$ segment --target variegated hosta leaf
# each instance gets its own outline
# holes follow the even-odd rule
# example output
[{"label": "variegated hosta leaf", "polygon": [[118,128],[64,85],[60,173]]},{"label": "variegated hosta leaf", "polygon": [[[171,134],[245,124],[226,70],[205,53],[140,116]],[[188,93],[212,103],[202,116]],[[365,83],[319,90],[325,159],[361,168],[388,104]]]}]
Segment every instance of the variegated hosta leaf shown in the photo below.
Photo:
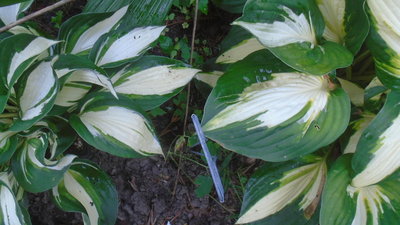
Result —
[{"label": "variegated hosta leaf", "polygon": [[351,53],[341,45],[330,41],[320,41],[324,28],[324,21],[314,1],[302,0],[284,0],[280,1],[268,0],[249,0],[245,6],[243,16],[234,22],[235,25],[241,26],[249,31],[265,46],[275,55],[290,66],[300,71],[316,75],[323,75],[335,69],[348,66],[352,63],[353,57]]},{"label": "variegated hosta leaf", "polygon": [[213,3],[220,8],[231,13],[239,14],[242,13],[243,8],[246,2],[246,0],[212,0]]},{"label": "variegated hosta leaf", "polygon": [[321,193],[325,182],[327,170],[327,166],[324,158],[313,156],[312,160],[302,160],[292,161],[276,164],[266,164],[255,172],[247,185],[242,206],[241,215],[236,224],[253,224],[274,225],[279,224],[292,225],[317,224],[318,218],[318,211]]},{"label": "variegated hosta leaf", "polygon": [[0,5],[0,22],[1,22],[5,25],[11,24],[17,20],[19,14],[27,9],[33,1],[31,0],[27,0],[23,1],[17,1],[22,3],[20,3],[4,6]]},{"label": "variegated hosta leaf", "polygon": [[107,33],[117,26],[121,20],[121,19],[126,13],[128,9],[128,6],[126,6],[113,13],[88,13],[80,14],[71,18],[62,25],[60,31],[59,35],[59,39],[65,41],[61,48],[61,53],[83,54],[88,52],[94,45],[97,40],[103,35]]},{"label": "variegated hosta leaf", "polygon": [[166,26],[148,26],[146,27],[139,27],[132,30],[126,33],[124,32],[117,32],[111,33],[106,37],[99,41],[93,49],[91,53],[91,57],[95,62],[98,66],[105,67],[116,67],[133,60],[136,57],[142,54],[149,48],[150,44],[157,40],[161,34],[165,27]]},{"label": "variegated hosta leaf", "polygon": [[400,89],[400,17],[397,16],[400,9],[400,5],[398,1],[390,0],[383,0],[379,1],[371,0],[367,0],[371,22],[372,23],[371,30],[368,40],[368,46],[375,60],[377,74],[382,83],[389,88]]},{"label": "variegated hosta leaf", "polygon": [[196,79],[200,81],[209,85],[210,87],[214,88],[216,85],[218,80],[223,74],[223,72],[219,71],[214,71],[212,72],[205,72],[197,73],[195,77],[195,79]]},{"label": "variegated hosta leaf", "polygon": [[18,140],[16,135],[16,132],[8,131],[3,131],[1,132],[0,133],[0,165],[6,162],[11,158],[15,151],[18,144]]},{"label": "variegated hosta leaf", "polygon": [[399,134],[400,126],[400,93],[392,91],[388,96],[386,103],[380,112],[363,133],[357,146],[357,149],[352,162],[353,168],[357,174],[352,181],[352,185],[355,187],[363,187],[375,184],[399,169],[400,165],[400,154],[399,150],[400,146],[400,138]]},{"label": "variegated hosta leaf", "polygon": [[136,61],[123,69],[117,72],[111,79],[117,93],[128,97],[132,99],[145,110],[149,110],[157,107],[181,91],[184,86],[192,80],[192,79],[199,70],[190,68],[185,64],[179,61],[157,56],[143,56],[140,60]]},{"label": "variegated hosta leaf", "polygon": [[78,56],[74,55],[62,55],[58,57],[53,65],[58,77],[63,81],[60,92],[58,94],[55,103],[56,107],[63,108],[68,108],[77,104],[77,102],[85,96],[89,91],[93,84],[105,87],[117,98],[117,96],[111,81],[108,77],[107,73],[101,68],[97,66],[91,61],[85,57]]},{"label": "variegated hosta leaf", "polygon": [[265,48],[255,37],[248,39],[244,40],[223,53],[217,58],[216,63],[228,64],[236,62],[243,59],[250,54],[254,52]]},{"label": "variegated hosta leaf", "polygon": [[351,155],[347,154],[338,159],[329,172],[327,182],[323,193],[322,200],[320,224],[323,225],[362,225],[397,224],[400,219],[400,193],[397,191],[400,184],[400,173],[398,172],[378,183],[373,185],[362,187],[355,187],[351,185]]},{"label": "variegated hosta leaf", "polygon": [[117,217],[118,201],[117,191],[111,179],[99,168],[91,162],[82,160],[75,160],[72,164],[69,170],[64,175],[63,179],[58,186],[54,187],[52,191],[54,201],[62,210],[72,212],[81,212],[86,225],[95,225],[99,224],[104,225],[114,225]]},{"label": "variegated hosta leaf", "polygon": [[350,101],[345,92],[330,80],[329,76],[316,76],[295,72],[265,50],[261,50],[230,66],[228,70],[219,80],[207,101],[205,108],[205,112],[202,123],[205,135],[227,148],[244,155],[269,161],[284,161],[305,155],[331,143],[341,135],[348,125],[350,113]]},{"label": "variegated hosta leaf", "polygon": [[350,123],[351,133],[348,135],[350,136],[348,141],[343,152],[345,153],[343,154],[351,153],[355,153],[357,146],[362,134],[364,131],[369,125],[376,115],[371,113],[363,113],[361,118],[357,120]]},{"label": "variegated hosta leaf", "polygon": [[358,86],[358,85],[344,79],[338,78],[339,82],[340,82],[341,86],[346,92],[349,96],[351,101],[355,106],[359,106],[359,107],[364,105],[364,89]]},{"label": "variegated hosta leaf", "polygon": [[98,149],[117,156],[130,158],[146,156],[156,154],[163,154],[161,147],[151,127],[150,123],[143,115],[140,109],[134,105],[133,101],[122,96],[118,101],[107,93],[95,93],[86,99],[81,107],[79,115],[72,115],[70,119],[71,125],[84,140]]},{"label": "variegated hosta leaf", "polygon": [[17,201],[12,189],[8,175],[6,172],[0,172],[0,224],[5,225],[27,225],[31,224],[29,217],[25,217],[23,212],[18,202]]},{"label": "variegated hosta leaf", "polygon": [[322,14],[326,25],[323,36],[326,40],[338,43],[343,45],[355,55],[359,50],[368,34],[369,28],[368,18],[364,10],[365,0],[316,0],[317,4]]},{"label": "variegated hosta leaf", "polygon": [[42,61],[28,70],[21,78],[16,87],[16,92],[17,100],[20,110],[18,119],[14,123],[10,130],[17,131],[21,131],[29,128],[36,122],[45,116],[52,109],[58,90],[58,79],[51,66],[51,62],[47,61]]},{"label": "variegated hosta leaf", "polygon": [[68,155],[56,160],[48,160],[45,156],[48,146],[48,139],[47,135],[42,135],[36,138],[32,138],[25,140],[18,150],[16,155],[12,158],[12,170],[19,184],[26,190],[34,193],[46,191],[54,187],[58,184],[76,156],[74,155]]},{"label": "variegated hosta leaf", "polygon": [[0,112],[3,112],[5,106],[9,95],[10,89],[16,82],[22,74],[40,55],[57,42],[47,39],[27,34],[18,34],[5,39],[0,42],[0,74],[2,74],[0,77],[1,81],[0,90]]},{"label": "variegated hosta leaf", "polygon": [[35,127],[39,126],[48,130],[49,135],[50,155],[50,159],[54,159],[57,157],[70,147],[76,139],[77,134],[70,125],[67,120],[61,117],[57,116],[48,116],[43,119],[35,124]]}]

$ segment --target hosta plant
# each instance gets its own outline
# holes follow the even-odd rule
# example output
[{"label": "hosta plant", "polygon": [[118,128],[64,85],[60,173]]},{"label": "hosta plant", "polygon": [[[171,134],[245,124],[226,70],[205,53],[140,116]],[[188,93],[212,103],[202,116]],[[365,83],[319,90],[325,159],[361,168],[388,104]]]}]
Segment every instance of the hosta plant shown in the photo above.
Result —
[{"label": "hosta plant", "polygon": [[[57,39],[53,40],[41,36],[32,28],[26,25],[16,27],[1,35],[0,48],[0,199],[0,224],[31,224],[24,199],[27,192],[35,193],[47,191],[51,191],[55,203],[65,211],[81,212],[85,224],[114,224],[117,216],[118,197],[111,179],[94,163],[80,159],[74,155],[65,153],[78,135],[89,144],[100,150],[117,156],[131,158],[162,154],[163,152],[152,125],[146,115],[146,111],[157,107],[176,94],[188,83],[198,71],[181,62],[158,56],[145,55],[146,51],[166,27],[157,25],[160,21],[152,23],[148,18],[158,19],[167,13],[172,1],[141,0],[141,2],[121,1],[119,8],[112,8],[109,1],[89,1],[87,11],[71,18],[62,24]],[[20,14],[32,1],[8,1],[10,5],[0,8],[1,24],[8,24],[16,20]],[[154,4],[153,11],[145,11],[146,15],[138,19],[136,14],[143,14],[138,4]],[[92,12],[88,9],[94,4],[98,4],[95,9],[103,12]]]},{"label": "hosta plant", "polygon": [[[222,45],[223,53],[216,59],[215,70],[196,77],[214,87],[206,103],[202,125],[206,136],[228,149],[247,156],[267,161],[264,165],[257,169],[247,184],[240,215],[237,224],[336,225],[398,224],[400,220],[400,89],[400,0],[248,0],[243,10],[243,15],[233,23],[234,27]],[[370,77],[371,73],[378,78]]]}]

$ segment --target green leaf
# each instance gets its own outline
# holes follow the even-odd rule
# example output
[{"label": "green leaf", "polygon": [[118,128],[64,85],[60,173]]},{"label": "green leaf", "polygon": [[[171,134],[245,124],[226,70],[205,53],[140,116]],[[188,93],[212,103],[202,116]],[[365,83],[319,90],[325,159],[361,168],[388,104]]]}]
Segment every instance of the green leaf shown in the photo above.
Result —
[{"label": "green leaf", "polygon": [[0,211],[0,224],[9,225],[27,225],[31,224],[29,217],[27,218],[24,217],[24,214],[20,206],[17,201],[12,189],[9,178],[8,179],[8,174],[4,172],[0,172],[0,194],[1,198]]},{"label": "green leaf", "polygon": [[62,180],[57,187],[54,187],[52,191],[54,203],[64,211],[73,212],[81,212],[84,218],[85,224],[91,225],[95,225],[99,224],[104,225],[114,225],[117,219],[118,201],[117,191],[111,179],[100,168],[90,161],[84,160],[75,160],[72,164],[69,170],[65,174]]},{"label": "green leaf", "polygon": [[243,16],[234,22],[234,25],[239,25],[246,29],[259,39],[260,43],[267,47],[274,55],[293,68],[300,71],[315,75],[324,75],[338,68],[348,67],[352,62],[354,56],[344,47],[338,43],[322,40],[322,34],[324,30],[324,22],[317,6],[313,1],[305,0],[283,0],[278,2],[271,0],[249,0],[245,6]]},{"label": "green leaf", "polygon": [[356,84],[351,82],[344,79],[338,78],[339,82],[340,82],[341,86],[346,92],[349,96],[351,101],[355,106],[359,106],[360,107],[364,105],[364,89],[360,87]]},{"label": "green leaf", "polygon": [[29,1],[31,0],[2,0],[0,3],[0,7],[2,7],[15,4]]},{"label": "green leaf", "polygon": [[58,184],[76,156],[74,155],[67,155],[57,160],[50,160],[46,159],[45,155],[48,148],[48,137],[44,133],[39,136],[25,140],[18,150],[16,155],[12,158],[12,170],[19,184],[26,190],[33,193],[43,192],[52,188]]},{"label": "green leaf", "polygon": [[0,77],[0,112],[3,112],[5,106],[7,101],[10,94],[11,88],[17,81],[23,73],[26,70],[38,59],[40,55],[57,42],[47,39],[27,34],[18,34],[5,39],[0,42],[0,59],[2,63],[0,65],[0,74],[2,74]]},{"label": "green leaf", "polygon": [[223,53],[217,58],[216,63],[228,64],[237,62],[238,61],[243,59],[250,54],[257,51],[265,48],[256,38],[252,37],[252,38],[244,40]]},{"label": "green leaf", "polygon": [[135,28],[126,32],[112,32],[108,34],[98,41],[95,46],[92,50],[90,54],[90,58],[99,66],[106,68],[111,68],[120,66],[128,62],[132,61],[136,58],[141,55],[148,49],[149,49],[151,44],[156,41],[161,34],[165,27],[166,26],[148,26],[142,27]]},{"label": "green leaf", "polygon": [[333,142],[344,132],[348,124],[350,115],[350,103],[348,95],[326,76],[314,76],[293,71],[266,50],[261,50],[250,55],[243,60],[231,65],[225,74],[218,80],[217,85],[206,102],[205,111],[202,123],[206,136],[214,140],[225,148],[250,157],[271,161],[284,161],[308,154]]},{"label": "green leaf", "polygon": [[376,115],[371,113],[364,112],[361,116],[361,118],[351,122],[349,126],[351,130],[346,137],[348,136],[349,138],[348,142],[345,144],[344,149],[344,154],[351,153],[355,153],[358,144],[362,134],[364,131],[369,125]]},{"label": "green leaf", "polygon": [[338,43],[343,45],[351,52],[355,55],[357,54],[368,34],[369,30],[369,23],[368,18],[364,10],[365,0],[316,0],[317,4],[322,14],[326,25],[323,36],[326,40]]},{"label": "green leaf", "polygon": [[312,156],[312,160],[306,160],[302,159],[274,164],[266,164],[257,170],[250,179],[247,184],[239,220],[238,219],[237,224],[259,224],[267,225],[284,224],[289,225],[318,224],[318,213],[321,193],[326,180],[327,166],[324,158],[316,156]]},{"label": "green leaf", "polygon": [[211,177],[209,176],[204,176],[200,175],[198,176],[197,176],[194,182],[198,186],[195,190],[196,197],[201,198],[205,197],[206,195],[210,194],[213,186],[213,181]]},{"label": "green leaf", "polygon": [[58,80],[51,66],[51,62],[43,61],[38,63],[25,72],[16,85],[15,89],[17,102],[20,109],[19,118],[13,122],[13,124],[10,128],[11,131],[21,131],[30,128],[35,123],[44,117],[52,109],[58,90]]},{"label": "green leaf", "polygon": [[399,148],[400,138],[398,134],[398,128],[400,125],[400,93],[392,91],[388,96],[385,105],[376,117],[364,131],[357,146],[357,149],[352,164],[353,168],[357,175],[353,180],[352,185],[356,187],[362,187],[375,184],[382,180],[400,168],[400,155]]},{"label": "green leaf", "polygon": [[400,18],[395,16],[400,9],[400,6],[392,1],[385,0],[379,1],[372,1],[368,0],[369,12],[371,23],[371,30],[367,40],[367,44],[374,58],[378,77],[386,87],[400,91],[400,38],[399,34],[400,26]]},{"label": "green leaf", "polygon": [[59,39],[64,41],[59,49],[60,53],[85,54],[92,48],[97,40],[103,35],[107,33],[117,26],[121,22],[121,18],[127,13],[128,7],[126,6],[113,13],[89,13],[79,14],[71,18],[62,24],[59,34]]},{"label": "green leaf", "polygon": [[199,0],[199,6],[198,6],[200,11],[205,14],[207,15],[208,13],[208,0]]},{"label": "green leaf", "polygon": [[196,79],[208,85],[213,88],[216,86],[218,80],[223,74],[223,72],[219,71],[212,71],[214,72],[209,72],[197,73],[195,77],[195,79]]},{"label": "green leaf", "polygon": [[107,93],[93,93],[83,101],[78,115],[72,115],[70,119],[71,125],[84,140],[98,149],[120,157],[133,158],[157,154],[163,154],[161,147],[154,133],[149,121],[144,117],[141,109],[136,106],[131,100],[121,96],[118,101]]},{"label": "green leaf", "polygon": [[134,102],[145,110],[149,110],[159,106],[166,101],[180,92],[185,85],[191,81],[191,80],[199,70],[190,68],[188,65],[176,60],[158,56],[145,56],[119,71],[111,78],[116,92],[136,101]]},{"label": "green leaf", "polygon": [[135,27],[153,25],[160,25],[164,24],[164,20],[168,13],[172,4],[172,0],[123,0],[119,1],[109,0],[104,0],[100,1],[96,0],[89,0],[83,12],[110,12],[115,11],[129,4],[131,5],[128,13],[123,20],[121,27],[123,29],[129,30]]},{"label": "green leaf", "polygon": [[350,225],[358,224],[362,225],[371,224],[396,224],[400,219],[400,194],[396,190],[400,183],[400,175],[399,171],[377,184],[363,187],[355,187],[351,185],[352,182],[351,155],[347,154],[337,160],[328,173],[328,177],[322,197],[322,202],[320,220],[320,225]]},{"label": "green leaf", "polygon": [[[17,21],[18,16],[21,11],[23,11],[24,4],[23,3],[11,4],[6,6],[2,5],[5,3],[0,3],[0,22],[5,25],[7,25]],[[28,4],[32,2],[33,1],[26,1]]]},{"label": "green leaf", "polygon": [[17,132],[7,131],[4,131],[0,132],[0,165],[8,161],[12,157],[16,150],[18,143],[18,139],[16,135],[14,134]]},{"label": "green leaf", "polygon": [[242,13],[243,8],[246,2],[246,0],[212,0],[213,3],[220,8],[231,13],[235,13],[238,14]]}]

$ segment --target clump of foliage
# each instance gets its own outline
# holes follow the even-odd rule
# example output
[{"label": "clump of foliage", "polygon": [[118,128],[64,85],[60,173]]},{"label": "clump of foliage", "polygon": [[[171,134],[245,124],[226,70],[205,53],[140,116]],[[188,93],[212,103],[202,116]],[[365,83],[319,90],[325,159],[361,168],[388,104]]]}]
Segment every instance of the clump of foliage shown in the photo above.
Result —
[{"label": "clump of foliage", "polygon": [[[31,224],[25,202],[27,192],[36,193],[51,190],[54,201],[60,208],[66,211],[81,212],[86,224],[114,224],[117,216],[118,196],[111,179],[94,163],[64,152],[72,145],[78,135],[88,143],[100,150],[117,156],[130,158],[143,157],[163,153],[152,126],[145,112],[154,109],[182,90],[198,71],[179,61],[157,56],[145,55],[146,50],[156,41],[166,26],[157,25],[163,21],[173,1],[140,0],[142,1],[89,1],[84,12],[73,17],[61,24],[57,40],[52,40],[41,36],[29,25],[17,26],[0,35],[0,112],[0,224]],[[0,20],[3,25],[12,24],[33,1],[8,1],[0,6]]]},{"label": "clump of foliage", "polygon": [[248,181],[238,224],[319,224],[323,225],[368,224],[397,224],[400,220],[400,144],[400,85],[400,16],[400,1],[396,0],[311,0],[248,0],[244,7],[242,16],[233,23],[234,27],[222,45],[223,54],[217,58],[215,68],[224,71],[212,71],[208,74],[203,74],[203,80],[214,87],[206,103],[202,125],[207,137],[219,143],[225,148],[246,156],[268,161],[256,171]]}]

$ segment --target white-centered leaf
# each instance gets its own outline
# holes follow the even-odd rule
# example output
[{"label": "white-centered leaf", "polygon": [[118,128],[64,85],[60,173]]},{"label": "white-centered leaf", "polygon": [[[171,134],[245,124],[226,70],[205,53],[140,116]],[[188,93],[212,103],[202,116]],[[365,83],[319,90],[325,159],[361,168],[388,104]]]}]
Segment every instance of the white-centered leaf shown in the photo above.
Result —
[{"label": "white-centered leaf", "polygon": [[59,42],[40,37],[38,37],[32,41],[26,48],[19,52],[17,52],[13,55],[9,69],[7,76],[7,85],[10,85],[11,80],[12,80],[14,74],[20,65],[25,62],[25,61],[34,57],[37,57],[46,50],[50,47]]},{"label": "white-centered leaf", "polygon": [[[352,182],[352,186],[357,187],[365,187],[377,183],[397,170],[400,166],[400,156],[399,152],[400,146],[400,137],[398,133],[400,129],[400,116],[398,116],[392,123],[379,137],[379,142],[376,147],[367,165],[363,171],[359,173],[354,177]],[[363,134],[368,136],[368,134]]]},{"label": "white-centered leaf", "polygon": [[16,21],[19,13],[20,7],[21,4],[19,2],[18,4],[8,5],[9,6],[0,7],[0,18],[2,22],[6,25],[10,24]]},{"label": "white-centered leaf", "polygon": [[249,38],[251,39],[244,40],[223,53],[217,58],[216,63],[227,64],[233,63],[243,59],[250,54],[254,52],[266,48],[255,38]]},{"label": "white-centered leaf", "polygon": [[237,224],[247,224],[270,216],[276,213],[292,203],[303,194],[303,197],[299,204],[299,209],[303,211],[309,207],[319,195],[320,187],[324,182],[327,170],[326,165],[324,160],[318,162],[300,167],[286,172],[282,178],[278,180],[279,186],[267,194],[257,202],[242,215],[237,222]]},{"label": "white-centered leaf", "polygon": [[140,71],[136,73],[129,70],[125,72],[118,73],[111,79],[115,87],[115,91],[118,93],[130,95],[130,94],[139,95],[164,95],[175,92],[173,91],[184,86],[192,80],[192,79],[199,70],[195,69],[182,67],[183,68],[178,68],[173,65],[162,65],[153,67]]},{"label": "white-centered leaf", "polygon": [[195,79],[196,79],[205,83],[211,86],[211,87],[215,87],[218,80],[224,73],[220,71],[212,71],[214,72],[204,73],[206,72],[198,73],[196,74]]},{"label": "white-centered leaf", "polygon": [[53,98],[57,92],[56,84],[57,86],[57,80],[54,74],[51,66],[51,62],[42,62],[30,73],[27,79],[25,87],[22,95],[19,100],[19,104],[21,109],[21,120],[29,120],[35,118],[41,114],[43,109]]},{"label": "white-centered leaf", "polygon": [[0,200],[1,198],[0,205],[0,223],[6,225],[25,225],[25,222],[23,216],[21,212],[18,204],[14,195],[12,191],[12,187],[9,180],[8,175],[7,173],[1,171],[0,176]]},{"label": "white-centered leaf", "polygon": [[57,95],[55,102],[55,106],[56,105],[64,107],[70,107],[77,104],[77,102],[81,99],[88,93],[92,86],[87,84],[80,84],[68,83],[67,79],[67,83],[64,84],[60,91]]},{"label": "white-centered leaf", "polygon": [[346,0],[317,0],[318,6],[323,16],[326,25],[324,30],[323,37],[329,41],[338,43],[343,44],[345,35],[346,35],[345,30],[345,14]]},{"label": "white-centered leaf", "polygon": [[365,225],[370,224],[375,225],[379,225],[379,217],[384,216],[383,204],[389,205],[392,210],[395,211],[392,205],[389,197],[383,193],[383,191],[380,186],[376,185],[369,186],[360,188],[356,188],[349,185],[347,189],[348,194],[353,198],[357,198],[356,208],[356,212],[353,220],[351,225]]},{"label": "white-centered leaf", "polygon": [[[109,46],[105,47],[108,49],[102,49],[106,46],[103,45],[97,55],[96,58],[97,65],[100,66],[133,58],[139,55],[148,48],[151,43],[158,39],[165,27],[166,26],[149,26],[147,27],[142,27],[136,28],[128,33],[120,37],[113,41]],[[108,43],[107,41],[104,43]]]},{"label": "white-centered leaf", "polygon": [[128,6],[125,6],[117,11],[110,17],[98,23],[91,27],[82,34],[77,41],[71,53],[73,54],[77,54],[92,48],[97,40],[103,35],[109,32],[121,19],[126,13],[128,9]]},{"label": "white-centered leaf", "polygon": [[381,37],[391,49],[392,49],[400,56],[400,17],[398,12],[400,11],[400,5],[398,1],[392,0],[382,0],[378,1],[374,0],[368,0],[368,5],[374,18],[373,19],[374,24],[377,31]]},{"label": "white-centered leaf", "polygon": [[204,125],[204,130],[208,131],[218,129],[233,123],[245,120],[251,118],[260,122],[257,126],[253,127],[252,129],[259,127],[273,127],[293,117],[306,107],[309,107],[306,114],[297,123],[305,123],[308,125],[317,118],[320,113],[324,110],[327,104],[329,96],[329,83],[328,79],[322,76],[313,76],[300,73],[276,73],[272,75],[273,79],[271,80],[253,84],[244,90],[240,95],[237,101],[224,109]]},{"label": "white-centered leaf", "polygon": [[302,14],[298,15],[289,8],[282,6],[282,10],[286,12],[287,15],[284,19],[284,21],[274,21],[272,24],[268,23],[252,23],[241,21],[236,21],[232,24],[239,25],[248,30],[254,35],[255,35],[262,44],[270,48],[278,47],[294,43],[300,43],[307,42],[314,46],[317,44],[316,35],[313,27],[311,22],[306,18],[310,16]]},{"label": "white-centered leaf", "polygon": [[149,129],[149,125],[144,117],[137,112],[123,107],[111,106],[105,110],[99,111],[92,111],[84,112],[80,117],[82,122],[93,136],[105,136],[110,137],[144,155],[153,154],[163,154],[160,144]]}]

